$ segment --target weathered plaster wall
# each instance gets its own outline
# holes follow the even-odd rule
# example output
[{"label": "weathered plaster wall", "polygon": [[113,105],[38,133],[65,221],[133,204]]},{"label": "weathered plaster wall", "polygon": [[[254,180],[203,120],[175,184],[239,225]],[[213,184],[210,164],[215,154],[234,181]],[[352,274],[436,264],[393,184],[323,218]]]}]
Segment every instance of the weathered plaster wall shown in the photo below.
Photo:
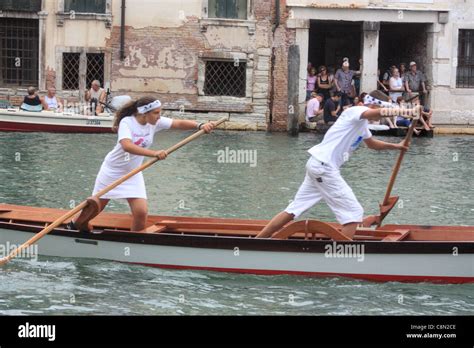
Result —
[{"label": "weathered plaster wall", "polygon": [[[111,36],[106,45],[112,49],[111,88],[117,94],[128,94],[135,97],[147,94],[154,94],[163,101],[165,109],[198,112],[224,113],[236,119],[264,125],[269,114],[268,103],[269,75],[271,15],[272,1],[266,0],[256,0],[253,7],[248,21],[239,21],[234,25],[228,21],[222,25],[203,18],[202,1],[168,1],[169,5],[150,1],[140,0],[140,6],[135,1],[133,7],[129,4],[126,11],[125,61],[119,60],[120,40],[120,2],[114,2],[112,11],[114,16]],[[247,63],[247,90],[245,98],[218,97],[209,97],[201,95],[199,87],[204,77],[203,62],[205,57],[226,58],[238,57]],[[143,16],[143,8],[154,15],[150,16]]]},{"label": "weathered plaster wall", "polygon": [[45,32],[45,50],[44,61],[45,59],[46,88],[52,85],[57,87],[59,91],[63,87],[57,84],[56,74],[61,74],[61,52],[69,49],[73,47],[86,49],[91,47],[98,48],[106,48],[107,39],[111,36],[111,29],[107,28],[104,21],[94,20],[84,20],[79,16],[71,17],[67,17],[63,20],[58,20],[56,14],[60,8],[60,0],[50,0],[48,1],[43,1],[43,11],[47,13]]}]

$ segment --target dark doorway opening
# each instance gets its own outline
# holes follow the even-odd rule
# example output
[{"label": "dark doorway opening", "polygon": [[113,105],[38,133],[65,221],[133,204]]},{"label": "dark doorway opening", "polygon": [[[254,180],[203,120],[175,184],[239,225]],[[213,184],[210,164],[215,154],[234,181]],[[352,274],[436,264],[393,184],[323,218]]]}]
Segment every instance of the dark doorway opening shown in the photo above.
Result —
[{"label": "dark doorway opening", "polygon": [[418,69],[425,72],[428,64],[427,51],[427,25],[416,23],[381,23],[379,41],[379,67],[382,73],[388,69],[392,65],[399,67],[400,63],[406,63],[408,69],[408,64],[412,61],[416,61]]},{"label": "dark doorway opening", "polygon": [[325,65],[334,72],[341,66],[344,57],[348,57],[351,65],[351,69],[355,70],[359,70],[359,60],[361,57],[361,42],[362,22],[319,21],[313,20],[310,22],[309,37],[309,45],[308,60],[316,67],[321,65]]}]

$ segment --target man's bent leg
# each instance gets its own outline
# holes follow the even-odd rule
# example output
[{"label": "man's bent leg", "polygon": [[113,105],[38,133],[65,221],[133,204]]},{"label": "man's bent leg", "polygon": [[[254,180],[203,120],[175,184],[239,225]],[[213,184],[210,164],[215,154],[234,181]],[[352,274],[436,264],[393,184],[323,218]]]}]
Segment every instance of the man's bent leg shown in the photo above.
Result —
[{"label": "man's bent leg", "polygon": [[[317,203],[319,202],[322,197],[315,184],[316,180],[311,178],[307,173],[303,182],[297,192],[294,199],[285,210],[274,217],[256,237],[259,238],[266,238],[270,237],[287,223],[298,217]],[[307,168],[312,164],[312,160],[310,159],[307,164]]]},{"label": "man's bent leg", "polygon": [[341,232],[348,237],[352,239],[356,232],[357,227],[363,220],[364,211],[354,194],[352,190],[338,172],[333,172],[323,179],[321,186],[321,190],[324,196],[324,199],[335,215],[338,221],[342,226]]},{"label": "man's bent leg", "polygon": [[273,218],[265,227],[256,237],[257,238],[268,238],[272,236],[275,232],[279,230],[286,224],[294,219],[294,215],[286,212],[287,211],[282,211]]}]

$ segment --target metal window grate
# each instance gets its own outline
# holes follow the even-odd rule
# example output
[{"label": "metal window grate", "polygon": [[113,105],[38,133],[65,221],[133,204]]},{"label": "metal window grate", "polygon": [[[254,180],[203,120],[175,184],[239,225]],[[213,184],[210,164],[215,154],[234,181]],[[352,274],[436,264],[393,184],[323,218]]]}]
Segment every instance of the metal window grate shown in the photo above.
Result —
[{"label": "metal window grate", "polygon": [[63,53],[63,90],[79,90],[79,75],[80,57],[80,53]]},{"label": "metal window grate", "polygon": [[104,79],[104,53],[87,53],[85,57],[87,60],[87,64],[86,71],[81,73],[80,63],[81,59],[81,53],[63,53],[63,90],[78,90],[80,86],[80,77],[81,75],[86,77],[86,86],[90,87],[93,80],[99,80],[103,85]]},{"label": "metal window grate", "polygon": [[245,97],[246,81],[246,62],[222,61],[206,61],[205,68],[205,73],[204,94],[211,96],[226,96]]},{"label": "metal window grate", "polygon": [[0,18],[0,84],[6,84],[22,86],[32,85],[36,86],[38,82],[39,28],[39,21],[35,19]]},{"label": "metal window grate", "polygon": [[93,80],[100,80],[102,87],[104,82],[104,53],[87,53],[87,64],[86,87],[90,87]]},{"label": "metal window grate", "polygon": [[457,75],[456,82],[456,88],[474,88],[474,30],[459,30],[458,55]]}]

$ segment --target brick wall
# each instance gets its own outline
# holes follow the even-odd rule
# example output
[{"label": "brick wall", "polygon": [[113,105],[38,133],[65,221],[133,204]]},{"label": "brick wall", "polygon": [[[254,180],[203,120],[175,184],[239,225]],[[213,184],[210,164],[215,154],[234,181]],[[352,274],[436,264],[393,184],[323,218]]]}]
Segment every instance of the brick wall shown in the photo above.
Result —
[{"label": "brick wall", "polygon": [[46,89],[50,88],[51,87],[55,87],[56,85],[56,71],[49,67],[46,70],[46,74],[45,78],[46,82]]},{"label": "brick wall", "polygon": [[280,26],[275,31],[273,44],[275,57],[273,71],[273,83],[274,85],[272,103],[273,101],[272,114],[272,119],[268,126],[269,130],[278,131],[284,131],[287,129],[288,107],[288,95],[287,91],[288,85],[288,54],[289,46],[295,43],[295,38],[296,34],[294,30],[287,29],[286,24],[289,14],[286,10],[286,0],[282,0],[280,3],[280,9],[281,13],[280,20]]}]

